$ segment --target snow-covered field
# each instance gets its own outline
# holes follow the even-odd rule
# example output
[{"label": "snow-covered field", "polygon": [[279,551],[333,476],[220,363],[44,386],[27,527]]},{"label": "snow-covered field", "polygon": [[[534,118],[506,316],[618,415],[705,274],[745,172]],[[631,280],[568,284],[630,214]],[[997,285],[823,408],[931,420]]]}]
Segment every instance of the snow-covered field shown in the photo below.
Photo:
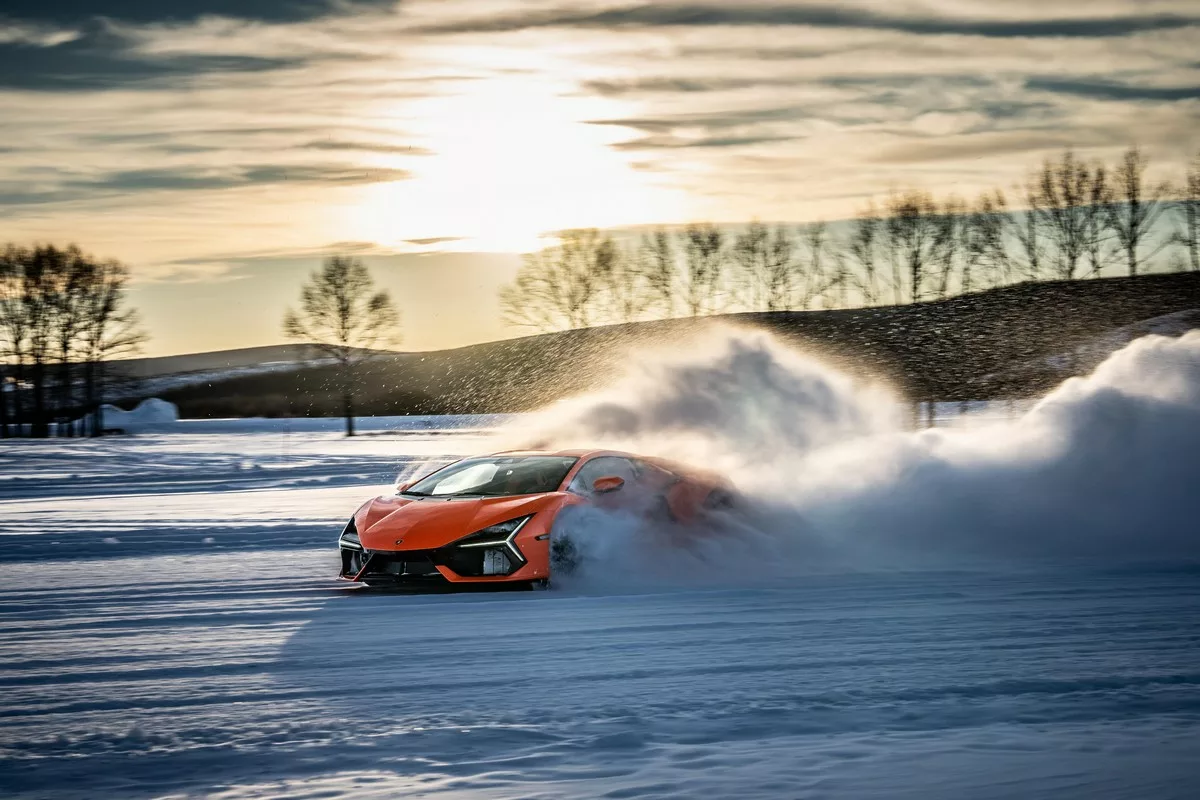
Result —
[{"label": "snow-covered field", "polygon": [[[1200,338],[1129,358],[999,428],[889,433],[830,376],[813,376],[770,349],[745,351],[772,360],[770,391],[744,373],[736,356],[711,367],[754,396],[753,409],[735,404],[729,436],[695,437],[715,426],[709,409],[670,410],[666,394],[681,374],[656,370],[654,393],[622,392],[623,415],[604,397],[554,411],[537,432],[554,440],[569,419],[608,420],[585,434],[603,440],[638,438],[649,448],[671,435],[679,448],[731,469],[742,441],[742,486],[770,509],[752,537],[658,575],[603,553],[586,580],[544,592],[428,596],[357,591],[333,582],[335,533],[356,504],[421,464],[504,444],[482,430],[496,420],[408,421],[403,432],[343,439],[335,426],[210,425],[98,441],[0,442],[0,794],[4,797],[337,797],[1192,798],[1200,796],[1200,577],[1196,494],[1176,485],[1199,486]],[[1150,483],[1120,473],[1163,466]],[[1136,389],[1151,378],[1168,392]],[[828,384],[805,396],[810,379]]]}]

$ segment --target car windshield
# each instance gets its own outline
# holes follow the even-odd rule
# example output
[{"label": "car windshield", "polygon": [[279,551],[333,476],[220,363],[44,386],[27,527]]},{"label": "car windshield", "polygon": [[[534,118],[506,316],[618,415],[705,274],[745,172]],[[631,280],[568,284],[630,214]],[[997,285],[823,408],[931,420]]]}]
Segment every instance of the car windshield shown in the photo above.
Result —
[{"label": "car windshield", "polygon": [[489,496],[512,496],[556,491],[569,471],[576,462],[577,458],[554,456],[491,456],[463,460],[450,465],[417,482],[402,492],[406,495],[446,497],[460,495]]}]

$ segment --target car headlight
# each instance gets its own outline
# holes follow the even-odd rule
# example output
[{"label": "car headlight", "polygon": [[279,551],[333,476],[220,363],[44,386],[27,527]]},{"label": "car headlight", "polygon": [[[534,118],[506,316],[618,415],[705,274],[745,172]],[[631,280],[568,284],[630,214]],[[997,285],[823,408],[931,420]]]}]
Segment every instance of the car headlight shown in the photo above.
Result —
[{"label": "car headlight", "polygon": [[495,575],[507,575],[524,566],[527,561],[515,543],[516,536],[533,515],[528,515],[489,526],[450,545],[448,565],[460,574]]},{"label": "car headlight", "polygon": [[361,545],[353,516],[343,530],[339,538],[339,547],[352,550],[363,550]]}]

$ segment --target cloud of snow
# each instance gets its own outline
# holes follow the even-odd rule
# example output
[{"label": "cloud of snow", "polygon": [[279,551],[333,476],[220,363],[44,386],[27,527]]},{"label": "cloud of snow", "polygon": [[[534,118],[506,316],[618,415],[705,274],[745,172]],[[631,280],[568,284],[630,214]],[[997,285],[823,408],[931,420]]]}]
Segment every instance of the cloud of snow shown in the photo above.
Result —
[{"label": "cloud of snow", "polygon": [[606,390],[554,406],[510,433],[515,441],[536,446],[603,446],[668,457],[722,470],[736,482],[750,507],[693,536],[696,543],[682,554],[660,559],[651,551],[673,537],[639,520],[588,512],[562,522],[585,552],[585,576],[666,572],[685,579],[775,575],[808,569],[940,566],[1067,558],[1108,559],[1200,559],[1200,331],[1175,339],[1152,335],[1138,339],[1103,362],[1091,375],[1066,381],[1018,418],[918,431],[905,429],[906,404],[882,386],[862,383],[761,333],[727,330],[676,355],[641,354],[625,377]]}]

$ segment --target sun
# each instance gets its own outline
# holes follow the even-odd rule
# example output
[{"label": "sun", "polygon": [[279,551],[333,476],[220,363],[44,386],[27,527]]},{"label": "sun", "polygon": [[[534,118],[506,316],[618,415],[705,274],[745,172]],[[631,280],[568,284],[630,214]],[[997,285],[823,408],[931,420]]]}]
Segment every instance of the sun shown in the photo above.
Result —
[{"label": "sun", "polygon": [[455,248],[516,253],[538,248],[543,234],[573,227],[606,227],[679,219],[683,203],[673,190],[655,183],[654,175],[635,169],[629,155],[611,146],[628,136],[628,132],[612,126],[589,124],[588,120],[608,118],[625,111],[600,98],[582,96],[570,80],[549,78],[544,71],[516,71],[462,83],[455,92],[408,103],[394,115],[395,124],[433,152],[405,163],[412,179],[367,187],[355,214],[366,238],[390,246],[419,237],[461,237]]}]

